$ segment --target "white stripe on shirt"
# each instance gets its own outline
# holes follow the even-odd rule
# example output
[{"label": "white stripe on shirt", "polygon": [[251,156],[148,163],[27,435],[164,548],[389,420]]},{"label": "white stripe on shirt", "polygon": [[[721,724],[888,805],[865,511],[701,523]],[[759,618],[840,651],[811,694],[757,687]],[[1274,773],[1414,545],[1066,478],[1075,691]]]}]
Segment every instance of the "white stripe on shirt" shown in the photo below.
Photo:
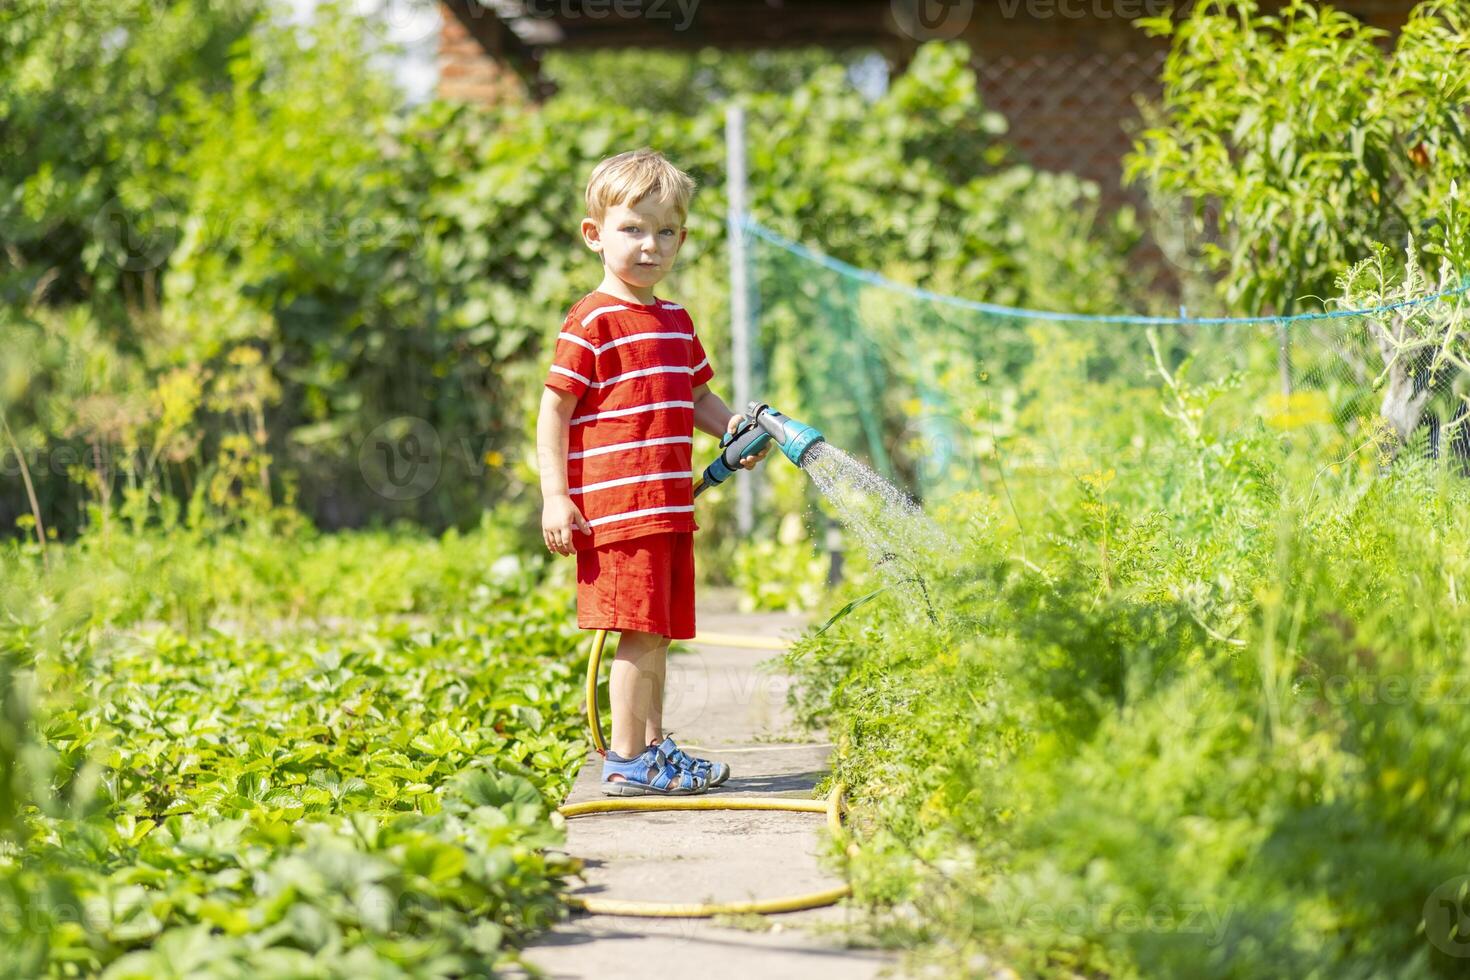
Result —
[{"label": "white stripe on shirt", "polygon": [[671,437],[663,437],[598,447],[568,454],[568,459],[580,459],[614,452],[651,446],[670,445],[685,443],[692,445],[692,437],[675,436]]},{"label": "white stripe on shirt", "polygon": [[691,376],[696,373],[701,369],[707,366],[709,362],[706,356],[701,362],[690,369]]},{"label": "white stripe on shirt", "polygon": [[568,424],[575,425],[594,420],[606,418],[615,418],[667,408],[683,408],[694,409],[693,401],[674,400],[657,402],[620,409],[609,410],[571,418]]},{"label": "white stripe on shirt", "polygon": [[598,308],[593,310],[583,318],[581,322],[584,327],[588,325],[591,320],[604,313],[627,310],[629,308],[624,305],[613,305]]},{"label": "white stripe on shirt", "polygon": [[569,489],[568,494],[584,494],[593,491],[651,481],[664,479],[677,478],[692,480],[692,472],[663,472],[612,479]]},{"label": "white stripe on shirt", "polygon": [[633,371],[614,376],[604,381],[594,382],[589,382],[590,386],[597,389],[603,389],[624,380],[652,375],[668,373],[681,373],[692,375],[696,369],[686,366],[657,366]]},{"label": "white stripe on shirt", "polygon": [[558,365],[553,364],[550,369],[552,372],[557,373],[582,382],[583,384],[592,385],[593,381],[576,372]]},{"label": "white stripe on shirt", "polygon": [[590,526],[594,527],[604,524],[631,519],[644,516],[667,513],[692,513],[695,508],[691,505],[685,506],[671,506],[647,508],[600,517],[587,522]]},{"label": "white stripe on shirt", "polygon": [[646,332],[627,335],[593,348],[595,354],[599,355],[609,349],[639,340],[650,339],[674,339],[693,340],[693,334],[681,332]]},{"label": "white stripe on shirt", "polygon": [[558,333],[558,338],[567,340],[583,347],[598,355],[610,349],[640,340],[653,339],[671,339],[692,340],[695,335],[685,332],[645,332],[633,334],[618,338],[602,345],[594,345],[584,339],[563,331]]},{"label": "white stripe on shirt", "polygon": [[557,334],[559,339],[564,339],[581,346],[592,351],[596,354],[599,350],[595,346],[586,340],[568,332],[562,331]]}]

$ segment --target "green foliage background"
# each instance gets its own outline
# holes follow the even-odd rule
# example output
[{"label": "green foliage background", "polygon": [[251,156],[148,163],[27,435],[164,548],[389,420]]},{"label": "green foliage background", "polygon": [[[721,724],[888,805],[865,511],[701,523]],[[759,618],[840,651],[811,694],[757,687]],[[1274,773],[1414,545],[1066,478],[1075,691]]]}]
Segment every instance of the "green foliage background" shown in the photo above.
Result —
[{"label": "green foliage background", "polygon": [[485,975],[514,961],[516,945],[566,914],[557,892],[580,865],[564,853],[560,819],[553,816],[585,754],[578,647],[566,579],[514,553],[515,529],[486,520],[483,527],[434,540],[416,532],[281,533],[267,525],[216,537],[118,528],[52,554],[48,565],[7,542],[0,587],[0,902],[6,912],[0,967],[5,976],[151,977],[181,974],[223,976]]},{"label": "green foliage background", "polygon": [[[538,109],[465,107],[433,101],[407,111],[370,57],[372,34],[360,20],[329,5],[311,30],[276,27],[259,8],[185,0],[161,5],[103,5],[85,25],[45,17],[45,3],[27,2],[6,12],[0,98],[13,109],[0,176],[3,225],[4,409],[18,447],[28,455],[44,524],[64,536],[105,520],[129,493],[146,497],[151,515],[200,497],[217,509],[257,487],[258,505],[291,501],[324,528],[405,518],[433,529],[474,527],[485,507],[508,501],[531,515],[537,495],[528,434],[549,340],[570,304],[598,281],[601,271],[578,237],[583,184],[599,158],[638,145],[656,145],[699,181],[687,246],[664,292],[689,306],[712,351],[725,350],[726,293],[723,107],[708,101],[629,106],[584,84],[597,65],[563,65],[562,92]],[[816,67],[816,55],[687,64],[698,90],[715,96],[753,84],[785,87],[748,96],[752,209],[781,231],[912,282],[1046,305],[1119,298],[1118,258],[1138,237],[1130,215],[1099,216],[1094,186],[1020,167],[1003,144],[1004,120],[982,108],[963,48],[930,46],[876,103],[856,92],[840,63]],[[402,503],[377,496],[358,472],[357,453],[377,425],[401,414],[425,418],[442,443],[444,471],[430,493]],[[3,473],[6,527],[28,510],[16,466]],[[770,323],[773,360],[781,336],[813,325]],[[64,132],[85,133],[80,150]]]}]

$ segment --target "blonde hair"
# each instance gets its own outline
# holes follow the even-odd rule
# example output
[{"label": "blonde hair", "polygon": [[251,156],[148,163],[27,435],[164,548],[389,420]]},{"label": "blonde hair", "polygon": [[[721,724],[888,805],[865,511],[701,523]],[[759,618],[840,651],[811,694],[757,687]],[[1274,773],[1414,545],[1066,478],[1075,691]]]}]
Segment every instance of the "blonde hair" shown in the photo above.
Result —
[{"label": "blonde hair", "polygon": [[585,193],[586,215],[601,224],[609,208],[616,205],[634,206],[648,195],[656,195],[658,200],[672,202],[682,223],[687,219],[689,205],[697,184],[692,177],[672,164],[659,152],[646,146],[604,159],[592,171]]}]

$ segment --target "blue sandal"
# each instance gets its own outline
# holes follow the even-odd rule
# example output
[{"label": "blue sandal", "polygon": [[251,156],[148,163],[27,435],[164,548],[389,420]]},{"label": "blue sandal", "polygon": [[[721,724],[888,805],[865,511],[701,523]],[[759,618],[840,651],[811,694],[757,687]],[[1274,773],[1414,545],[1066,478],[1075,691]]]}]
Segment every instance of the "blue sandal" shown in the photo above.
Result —
[{"label": "blue sandal", "polygon": [[719,785],[728,779],[730,772],[728,764],[690,756],[682,751],[674,742],[671,736],[666,734],[664,740],[657,745],[657,750],[682,771],[691,773],[701,778],[711,787]]},{"label": "blue sandal", "polygon": [[[703,792],[707,787],[707,781],[696,774],[680,768],[652,745],[637,757],[621,761],[613,759],[611,751],[604,760],[602,777],[603,793],[610,796],[678,795],[691,795]],[[614,781],[609,778],[614,774],[623,776],[622,780]]]}]

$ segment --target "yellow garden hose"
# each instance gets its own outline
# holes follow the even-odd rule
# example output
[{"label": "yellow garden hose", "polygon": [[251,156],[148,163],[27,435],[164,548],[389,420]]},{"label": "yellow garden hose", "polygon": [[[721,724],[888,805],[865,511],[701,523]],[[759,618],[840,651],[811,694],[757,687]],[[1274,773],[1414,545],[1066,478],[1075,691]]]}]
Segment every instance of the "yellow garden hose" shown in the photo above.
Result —
[{"label": "yellow garden hose", "polygon": [[601,728],[597,699],[597,688],[602,654],[608,630],[599,629],[594,634],[588,665],[586,684],[586,706],[589,728],[593,744],[598,753],[605,756],[607,749]]},{"label": "yellow garden hose", "polygon": [[[611,812],[692,810],[765,810],[825,813],[830,832],[840,839],[844,834],[841,817],[843,788],[840,783],[834,785],[826,801],[770,797],[708,796],[692,797],[652,797],[598,800],[561,806],[557,811],[567,818]],[[831,905],[850,894],[850,887],[845,884],[830,889],[777,898],[723,903],[671,903],[568,896],[568,903],[587,912],[629,916],[699,918],[728,914],[768,914],[795,911]],[[597,705],[597,686],[607,630],[596,630],[592,641],[586,685],[588,723],[593,743],[601,755],[606,752]],[[723,633],[696,636],[692,642],[766,649],[785,649],[785,645],[767,638],[729,636]]]}]

